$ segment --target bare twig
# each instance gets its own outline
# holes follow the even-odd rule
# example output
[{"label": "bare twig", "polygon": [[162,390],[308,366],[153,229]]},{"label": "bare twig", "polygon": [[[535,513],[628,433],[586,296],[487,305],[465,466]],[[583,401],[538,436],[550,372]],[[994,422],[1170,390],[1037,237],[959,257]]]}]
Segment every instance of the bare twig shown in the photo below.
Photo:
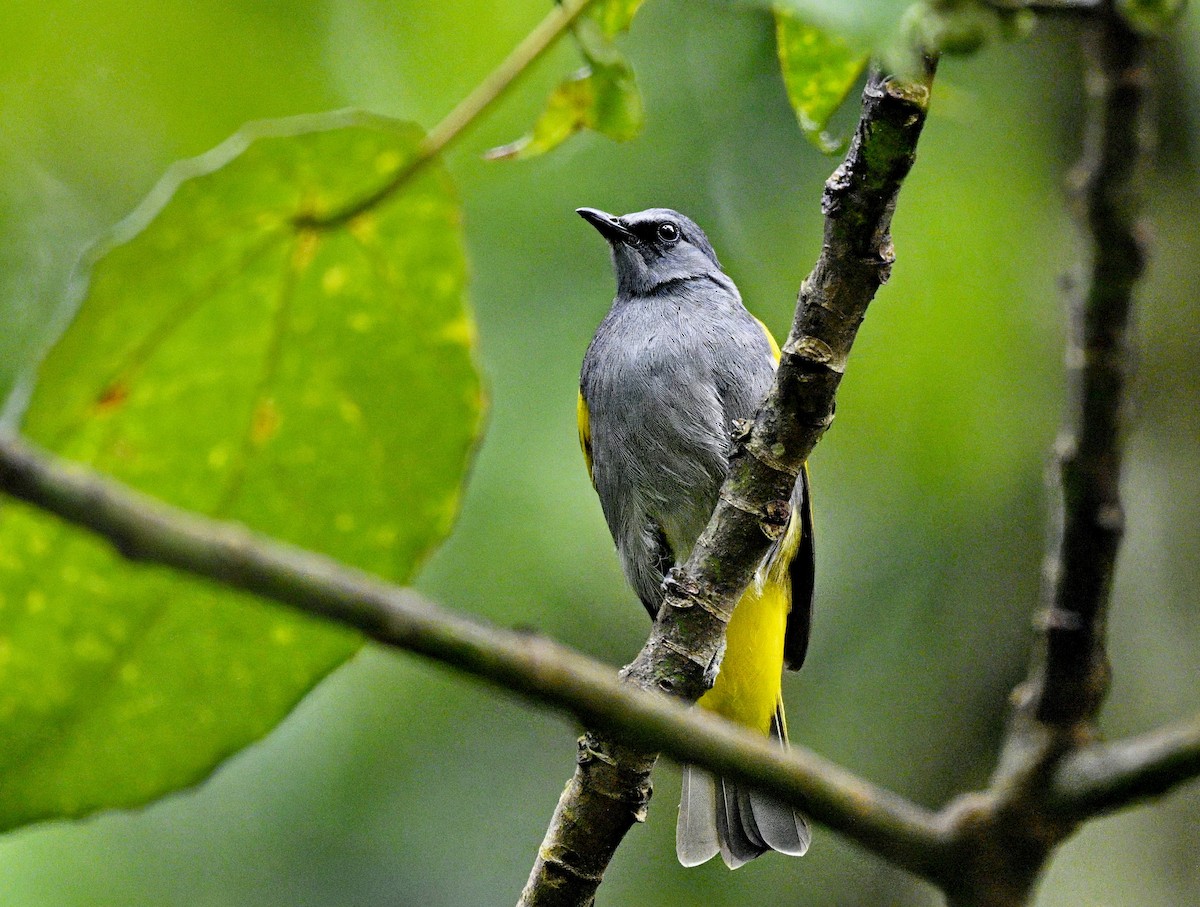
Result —
[{"label": "bare twig", "polygon": [[1093,14],[1104,5],[1105,0],[984,0],[988,5],[1001,11],[1028,10],[1043,14]]},{"label": "bare twig", "polygon": [[[851,346],[870,302],[889,274],[893,259],[889,229],[897,193],[912,164],[926,113],[934,66],[932,59],[922,80],[907,82],[872,73],[864,90],[862,115],[846,158],[826,184],[823,207],[826,216],[823,252],[802,287],[795,317],[772,390],[736,446],[716,510],[686,564],[668,577],[666,596],[650,638],[634,662],[622,672],[626,680],[645,690],[662,690],[692,702],[703,693],[718,655],[728,617],[770,543],[764,529],[771,511],[787,504],[801,466],[832,420],[834,398]],[[592,732],[582,739],[578,769],[559,802],[520,902],[523,907],[589,905],[609,859],[626,831],[645,811],[654,756]],[[932,857],[928,839],[904,864],[915,872],[924,873]]]},{"label": "bare twig", "polygon": [[689,709],[671,698],[638,690],[617,680],[614,669],[543,637],[492,627],[442,609],[412,590],[393,586],[323,556],[256,535],[245,528],[175,509],[82,467],[61,462],[12,436],[0,434],[0,491],[99,534],[131,561],[167,565],[355,628],[384,645],[421,654],[541,704],[551,706],[639,746],[650,747],[795,800],[804,800],[813,816],[862,844],[909,866],[938,844],[940,830],[930,813],[799,747],[785,753],[758,736],[709,714]]}]

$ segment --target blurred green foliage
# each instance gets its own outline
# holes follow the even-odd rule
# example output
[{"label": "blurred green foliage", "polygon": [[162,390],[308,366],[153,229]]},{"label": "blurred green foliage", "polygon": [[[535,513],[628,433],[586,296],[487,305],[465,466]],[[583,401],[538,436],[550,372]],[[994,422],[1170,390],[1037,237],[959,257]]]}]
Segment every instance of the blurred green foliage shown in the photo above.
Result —
[{"label": "blurred green foliage", "polygon": [[[1044,516],[1041,470],[1060,415],[1062,308],[1056,283],[1080,253],[1059,186],[1078,149],[1081,74],[1070,27],[1044,25],[1026,42],[943,62],[917,165],[902,195],[893,228],[899,261],[863,328],[840,398],[838,421],[812,458],[819,534],[818,611],[808,665],[786,684],[794,738],[931,806],[987,776],[1010,688],[1023,674],[1036,602]],[[802,140],[778,73],[770,12],[730,3],[651,0],[622,44],[645,92],[647,119],[642,137],[622,146],[588,134],[533,162],[483,163],[480,152],[520,132],[578,57],[566,41],[448,159],[462,199],[483,360],[494,408],[457,530],[418,583],[448,605],[509,625],[533,626],[619,665],[645,638],[645,616],[624,585],[575,443],[574,412],[578,361],[613,292],[608,263],[571,209],[588,204],[622,212],[662,204],[686,211],[705,227],[752,310],[782,335],[800,282],[820,247],[820,188],[832,165]],[[573,727],[413,659],[369,649],[318,689],[268,740],[236,757],[203,786],[140,811],[23,830],[0,841],[0,899],[22,907],[489,905],[514,901],[574,758]],[[375,0],[159,2],[16,0],[0,12],[0,313],[0,385],[20,370],[50,334],[70,265],[81,249],[136,204],[171,161],[206,150],[249,120],[352,105],[433,125],[545,14],[545,2]],[[1130,522],[1110,620],[1116,684],[1102,724],[1114,736],[1194,711],[1200,699],[1200,623],[1194,601],[1200,573],[1200,312],[1187,303],[1200,278],[1196,161],[1200,136],[1200,15],[1195,4],[1157,58],[1164,74],[1160,162],[1146,193],[1157,248],[1139,307],[1139,358],[1125,487]],[[933,892],[823,831],[804,861],[765,858],[733,874],[716,865],[683,871],[672,858],[677,772],[664,764],[647,825],[630,834],[601,889],[600,904],[758,904],[803,905],[934,904]],[[1091,825],[1062,849],[1044,884],[1040,904],[1188,904],[1200,886],[1200,793],[1193,785],[1162,802]],[[862,15],[860,4],[842,3],[831,14]]]}]

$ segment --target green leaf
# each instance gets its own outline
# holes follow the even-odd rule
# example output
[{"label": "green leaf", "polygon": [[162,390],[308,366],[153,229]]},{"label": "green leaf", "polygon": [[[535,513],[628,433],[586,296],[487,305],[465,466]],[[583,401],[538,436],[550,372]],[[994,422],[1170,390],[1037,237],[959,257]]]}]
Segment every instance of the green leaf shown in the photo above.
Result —
[{"label": "green leaf", "polygon": [[645,0],[603,0],[594,4],[589,10],[587,15],[600,26],[602,33],[610,39],[629,29],[635,14]]},{"label": "green leaf", "polygon": [[[448,177],[437,163],[426,164],[396,196],[341,224],[316,229],[296,227],[298,217],[337,210],[385,183],[411,160],[423,136],[416,127],[360,114],[256,125],[204,157],[177,165],[94,257],[77,316],[43,364],[22,428],[34,441],[181,507],[243,523],[398,581],[406,581],[452,525],[481,417],[482,394],[472,355],[474,327],[465,302],[466,277],[459,209]],[[30,509],[5,502],[0,516],[0,828],[137,804],[202,779],[225,757],[268,732],[317,681],[360,647],[358,635],[163,569],[127,565],[108,546]]]},{"label": "green leaf", "polygon": [[486,154],[489,159],[522,159],[538,156],[554,149],[580,130],[591,129],[619,141],[628,141],[640,132],[645,117],[642,102],[632,72],[626,63],[583,68],[559,85],[551,95],[543,112],[529,134],[509,144],[492,149]]},{"label": "green leaf", "polygon": [[1185,0],[1118,0],[1117,8],[1120,13],[1133,28],[1147,35],[1156,36],[1161,34],[1173,25],[1179,18],[1185,6]]},{"label": "green leaf", "polygon": [[923,0],[910,6],[901,22],[899,48],[910,58],[923,53],[936,53],[950,55],[971,55],[989,45],[1004,41],[1019,41],[1028,36],[1035,23],[1035,14],[1030,10],[1017,7],[1006,9],[976,0],[958,0],[952,3]]},{"label": "green leaf", "polygon": [[551,94],[543,111],[528,134],[513,142],[492,149],[484,155],[489,159],[522,159],[538,156],[554,149],[575,134],[586,129],[597,132],[617,141],[627,141],[639,134],[644,123],[644,107],[632,68],[612,42],[612,37],[628,28],[642,0],[608,0],[594,5],[575,26],[574,35],[586,65],[561,83]]},{"label": "green leaf", "polygon": [[830,137],[825,131],[830,119],[845,99],[866,66],[869,55],[867,51],[854,46],[842,38],[807,23],[792,12],[776,6],[775,14],[778,57],[787,93],[804,134],[819,149],[828,155],[839,151],[844,143]]}]

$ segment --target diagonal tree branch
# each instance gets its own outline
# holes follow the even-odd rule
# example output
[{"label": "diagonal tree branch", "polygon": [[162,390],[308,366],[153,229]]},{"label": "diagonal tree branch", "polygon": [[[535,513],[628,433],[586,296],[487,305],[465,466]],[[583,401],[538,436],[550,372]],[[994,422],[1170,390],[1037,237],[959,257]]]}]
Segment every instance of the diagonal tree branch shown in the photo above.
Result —
[{"label": "diagonal tree branch", "polygon": [[785,799],[804,800],[814,817],[865,846],[909,866],[939,844],[940,830],[934,815],[800,747],[785,753],[756,734],[657,694],[644,692],[618,681],[612,668],[544,637],[489,626],[442,609],[412,590],[394,586],[320,555],[259,536],[239,525],[215,520],[171,507],[82,467],[63,463],[11,435],[0,434],[0,491],[90,530],[110,542],[128,560],[169,566],[357,629],[383,645],[420,654],[544,705],[550,706],[625,740],[754,784]]},{"label": "diagonal tree branch", "polygon": [[[862,113],[847,156],[827,182],[824,195],[825,231],[821,257],[801,288],[796,313],[772,389],[752,422],[740,429],[727,477],[711,520],[684,567],[673,570],[666,583],[666,596],[647,644],[621,676],[641,689],[665,691],[688,701],[696,700],[711,682],[730,613],[764,555],[805,460],[832,420],[835,397],[855,335],[879,286],[888,278],[894,257],[889,230],[897,193],[913,162],[928,103],[935,62],[929,58],[923,78],[907,81],[872,72],[864,89]],[[591,731],[581,740],[578,767],[560,800],[519,903],[524,907],[590,904],[608,863],[627,830],[644,815],[655,756]],[[927,848],[910,855],[903,866],[926,875],[934,854]]]}]

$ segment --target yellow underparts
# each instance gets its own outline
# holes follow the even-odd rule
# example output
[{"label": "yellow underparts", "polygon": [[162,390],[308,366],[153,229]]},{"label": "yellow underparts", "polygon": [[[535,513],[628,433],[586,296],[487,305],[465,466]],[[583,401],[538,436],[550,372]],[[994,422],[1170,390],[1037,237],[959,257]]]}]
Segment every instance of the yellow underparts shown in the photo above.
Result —
[{"label": "yellow underparts", "polygon": [[[801,520],[798,513],[793,512],[787,533],[763,582],[753,581],[736,606],[726,630],[726,648],[714,686],[699,699],[699,705],[732,721],[768,734],[777,708],[782,716],[782,688],[783,656],[787,618],[791,608],[791,587],[788,566],[799,548]],[[761,320],[755,318],[767,339],[775,364],[780,361],[780,349],[771,332]]]},{"label": "yellow underparts", "polygon": [[699,705],[728,719],[766,734],[770,732],[772,716],[782,707],[781,694],[785,632],[791,605],[791,586],[787,567],[799,548],[801,519],[793,512],[787,534],[773,562],[768,568],[763,582],[752,582],[736,606],[727,627],[725,652],[713,687],[699,699]]}]

